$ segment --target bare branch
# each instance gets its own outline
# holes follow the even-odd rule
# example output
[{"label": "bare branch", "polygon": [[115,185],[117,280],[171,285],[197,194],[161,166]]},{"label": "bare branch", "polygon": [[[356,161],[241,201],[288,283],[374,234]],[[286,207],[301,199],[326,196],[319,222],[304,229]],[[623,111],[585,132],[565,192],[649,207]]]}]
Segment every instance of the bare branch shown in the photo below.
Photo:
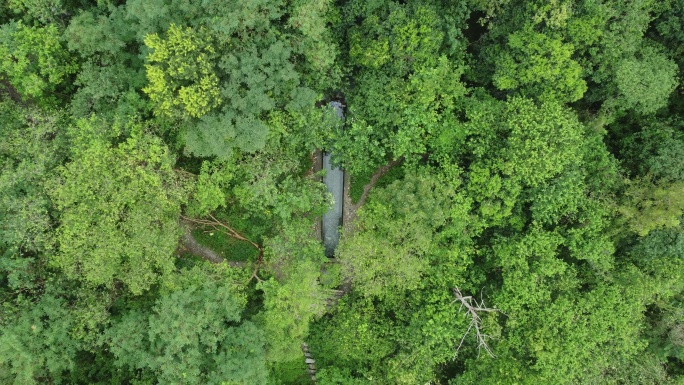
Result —
[{"label": "bare branch", "polygon": [[481,319],[478,314],[478,312],[496,312],[505,314],[496,308],[488,308],[485,303],[481,294],[481,298],[479,302],[471,296],[464,296],[458,287],[454,287],[453,292],[456,299],[451,303],[460,302],[460,306],[459,311],[465,308],[465,316],[470,318],[470,323],[459,344],[456,350],[456,355],[460,351],[465,339],[472,329],[475,331],[475,336],[478,343],[478,355],[483,348],[491,357],[495,357],[491,349],[487,344],[487,340],[493,338],[481,332]]},{"label": "bare branch", "polygon": [[264,282],[258,275],[258,273],[264,261],[263,256],[264,256],[264,252],[260,248],[260,254],[257,260],[252,274],[246,283],[246,284],[250,283],[253,279],[256,279],[258,283]]}]

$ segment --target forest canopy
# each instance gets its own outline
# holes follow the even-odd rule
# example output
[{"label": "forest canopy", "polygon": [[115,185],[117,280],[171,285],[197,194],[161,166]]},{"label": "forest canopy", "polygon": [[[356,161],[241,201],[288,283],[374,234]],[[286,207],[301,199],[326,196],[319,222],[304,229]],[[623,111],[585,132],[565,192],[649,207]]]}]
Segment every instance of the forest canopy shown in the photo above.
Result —
[{"label": "forest canopy", "polygon": [[[0,7],[0,384],[222,384],[229,385],[494,384],[684,384],[684,0],[405,0],[7,0]],[[320,153],[331,154],[333,164],[345,170],[344,213],[335,255],[327,256],[320,235],[321,216],[333,207],[333,196],[322,181]],[[330,102],[343,108],[342,120]]]}]

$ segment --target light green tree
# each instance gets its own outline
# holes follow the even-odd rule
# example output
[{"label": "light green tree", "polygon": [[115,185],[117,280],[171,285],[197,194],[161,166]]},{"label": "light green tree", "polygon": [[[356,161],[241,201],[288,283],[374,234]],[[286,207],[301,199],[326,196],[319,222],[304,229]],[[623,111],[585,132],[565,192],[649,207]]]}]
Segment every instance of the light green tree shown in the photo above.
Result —
[{"label": "light green tree", "polygon": [[530,29],[525,29],[509,35],[506,49],[495,59],[496,65],[496,70],[492,78],[494,85],[501,90],[517,90],[524,96],[534,98],[541,101],[547,101],[556,100],[562,102],[573,102],[581,98],[587,89],[586,83],[583,79],[583,70],[579,63],[573,60],[574,48],[571,44],[564,43],[561,39],[552,37],[546,34],[536,32]]},{"label": "light green tree", "polygon": [[677,227],[680,223],[680,218],[684,213],[684,182],[660,183],[653,183],[651,175],[631,181],[625,193],[625,198],[617,209],[627,223],[629,229],[641,236],[647,235],[650,231],[660,228],[666,228]]},{"label": "light green tree", "polygon": [[421,286],[422,276],[427,273],[429,257],[436,250],[435,230],[447,222],[449,200],[453,198],[452,193],[442,187],[439,180],[428,174],[407,176],[403,181],[398,181],[384,189],[375,191],[371,201],[365,205],[359,215],[359,231],[343,240],[337,252],[338,258],[359,292],[370,297],[384,297],[407,290],[414,290]]},{"label": "light green tree", "polygon": [[174,159],[160,140],[143,132],[142,126],[135,126],[133,136],[114,146],[100,132],[111,129],[94,119],[78,121],[69,131],[75,136],[73,160],[61,169],[59,179],[52,188],[51,195],[60,216],[60,225],[57,239],[59,250],[52,260],[53,265],[60,268],[69,278],[82,280],[91,284],[111,287],[115,280],[123,281],[133,293],[141,293],[155,283],[160,275],[167,274],[174,269],[173,254],[181,232],[178,223],[181,203],[184,199],[184,190],[172,170]]},{"label": "light green tree", "polygon": [[217,76],[213,67],[216,54],[211,37],[207,30],[203,28],[196,30],[188,27],[184,28],[171,24],[164,40],[155,34],[147,36],[144,43],[153,51],[148,57],[147,76],[150,83],[144,90],[156,105],[156,110],[159,115],[177,117],[201,117],[220,104],[221,100]]},{"label": "light green tree", "polygon": [[34,27],[28,26],[19,21],[0,26],[0,73],[4,74],[15,89],[24,98],[35,98],[39,100],[43,95],[51,92],[78,68],[73,59],[62,45],[57,27],[51,24],[45,27]]},{"label": "light green tree", "polygon": [[578,150],[581,142],[583,128],[574,113],[553,102],[544,102],[538,106],[526,99],[515,98],[508,101],[506,115],[506,125],[510,132],[504,152],[505,162],[503,166],[504,174],[519,178],[525,184],[534,186],[558,174],[565,168],[579,161],[581,156]]},{"label": "light green tree", "polygon": [[555,101],[538,104],[529,99],[517,98],[510,98],[506,103],[490,100],[474,104],[467,111],[469,122],[460,128],[463,132],[453,138],[467,151],[473,154],[474,161],[469,165],[467,188],[471,197],[479,204],[479,213],[494,224],[504,220],[520,221],[512,217],[514,208],[524,187],[537,187],[557,176],[570,167],[582,160],[582,137],[584,129],[575,114]]}]

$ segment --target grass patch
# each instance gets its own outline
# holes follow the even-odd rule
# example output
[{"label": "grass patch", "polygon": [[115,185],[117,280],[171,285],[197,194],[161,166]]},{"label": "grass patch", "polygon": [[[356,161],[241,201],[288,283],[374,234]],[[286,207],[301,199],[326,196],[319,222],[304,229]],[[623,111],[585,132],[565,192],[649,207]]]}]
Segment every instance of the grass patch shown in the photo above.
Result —
[{"label": "grass patch", "polygon": [[209,227],[198,227],[191,232],[199,243],[211,249],[228,260],[235,261],[243,261],[254,260],[258,257],[259,253],[252,245],[246,242],[238,240],[214,229]]},{"label": "grass patch", "polygon": [[[350,173],[350,193],[351,199],[354,204],[358,202],[362,195],[364,186],[370,182],[374,171],[368,171],[368,172],[356,175]],[[388,170],[376,183],[375,187],[385,187],[395,181],[403,178],[405,173],[404,169],[400,164]]]},{"label": "grass patch", "polygon": [[276,383],[282,384],[301,385],[308,385],[312,384],[311,376],[306,371],[307,367],[304,361],[305,356],[304,356],[303,352],[299,351],[300,355],[293,361],[275,363],[271,369],[271,377],[277,379]]},{"label": "grass patch", "polygon": [[[192,230],[192,234],[199,243],[211,249],[228,260],[235,261],[253,261],[258,258],[259,252],[254,246],[247,242],[241,241],[210,226],[197,226]],[[264,219],[251,216],[232,211],[222,210],[213,214],[220,221],[227,224],[241,235],[255,243],[262,244],[262,240],[270,228],[270,224]]]},{"label": "grass patch", "polygon": [[373,172],[369,171],[361,174],[350,174],[350,195],[351,199],[354,204],[358,202],[363,192],[363,187],[370,182]]},{"label": "grass patch", "polygon": [[405,175],[404,167],[400,164],[394,167],[390,168],[378,181],[375,187],[379,187],[382,188],[386,187],[392,183],[397,180],[403,179]]},{"label": "grass patch", "polygon": [[235,212],[232,207],[230,209],[217,212],[214,215],[217,219],[228,224],[243,236],[258,244],[261,244],[263,238],[272,229],[272,223],[266,218],[257,216],[252,213],[237,211]]}]

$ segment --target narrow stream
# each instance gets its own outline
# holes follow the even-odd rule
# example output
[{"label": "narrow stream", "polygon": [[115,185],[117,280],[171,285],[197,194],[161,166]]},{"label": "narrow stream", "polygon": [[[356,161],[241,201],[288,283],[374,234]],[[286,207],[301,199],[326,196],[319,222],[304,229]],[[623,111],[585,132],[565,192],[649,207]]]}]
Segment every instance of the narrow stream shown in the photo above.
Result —
[{"label": "narrow stream", "polygon": [[[342,225],[343,211],[344,177],[344,172],[339,168],[332,165],[331,161],[332,155],[327,152],[323,154],[323,167],[326,171],[323,181],[327,188],[334,198],[334,207],[322,216],[322,235],[326,256],[333,257],[335,249],[339,243],[340,233],[340,226]],[[333,101],[328,104],[334,108],[337,115],[340,119],[344,119],[343,104],[337,101]]]}]

